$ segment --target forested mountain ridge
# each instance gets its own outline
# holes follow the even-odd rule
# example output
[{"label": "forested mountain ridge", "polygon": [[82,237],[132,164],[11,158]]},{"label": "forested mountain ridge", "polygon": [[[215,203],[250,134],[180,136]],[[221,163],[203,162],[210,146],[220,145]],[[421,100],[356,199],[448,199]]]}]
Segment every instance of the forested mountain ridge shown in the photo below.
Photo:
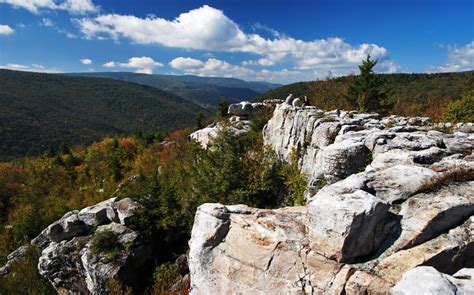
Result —
[{"label": "forested mountain ridge", "polygon": [[99,77],[132,82],[157,88],[168,91],[199,104],[207,108],[214,108],[221,99],[225,99],[231,103],[251,99],[265,92],[282,85],[265,82],[250,82],[234,78],[208,77],[204,77],[189,75],[185,75],[181,76],[177,75],[144,74],[125,72],[102,72],[98,73],[75,73],[70,75],[93,77]]},{"label": "forested mountain ridge", "polygon": [[[474,71],[469,72],[451,73],[419,74],[377,74],[388,93],[389,98],[393,99],[397,102],[390,113],[407,116],[418,116],[423,115],[431,117],[435,121],[442,120],[445,109],[449,102],[456,100],[459,98],[469,79],[474,76]],[[287,85],[271,90],[256,98],[255,101],[262,101],[266,99],[281,98],[285,97],[290,93],[296,96],[307,96],[310,104],[325,109],[350,109],[345,95],[348,87],[354,80],[356,76],[345,76],[336,78],[307,82],[300,82]]]},{"label": "forested mountain ridge", "polygon": [[85,144],[109,135],[133,133],[135,129],[171,131],[192,125],[197,112],[209,113],[207,110],[177,95],[151,87],[128,82],[87,77],[74,77],[63,75],[0,70],[0,139],[0,160],[4,160],[41,153],[50,145],[57,146],[63,141],[70,146]]}]

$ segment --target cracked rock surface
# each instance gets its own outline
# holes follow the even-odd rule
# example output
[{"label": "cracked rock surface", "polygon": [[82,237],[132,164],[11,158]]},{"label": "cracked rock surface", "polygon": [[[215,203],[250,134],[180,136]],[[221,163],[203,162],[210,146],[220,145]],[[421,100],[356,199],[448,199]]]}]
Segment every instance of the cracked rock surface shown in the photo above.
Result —
[{"label": "cracked rock surface", "polygon": [[276,107],[273,116],[264,129],[263,134],[265,143],[271,146],[282,160],[289,161],[293,153],[297,153],[299,167],[309,178],[306,206],[270,210],[251,208],[241,205],[203,204],[197,211],[190,241],[189,264],[191,280],[191,294],[425,294],[441,290],[453,294],[470,294],[474,283],[474,136],[471,124],[455,125],[460,127],[453,134],[440,132],[440,124],[432,124],[428,118],[408,118],[393,116],[381,118],[376,114],[338,111],[325,112],[314,107],[306,107],[293,103],[291,97]]}]

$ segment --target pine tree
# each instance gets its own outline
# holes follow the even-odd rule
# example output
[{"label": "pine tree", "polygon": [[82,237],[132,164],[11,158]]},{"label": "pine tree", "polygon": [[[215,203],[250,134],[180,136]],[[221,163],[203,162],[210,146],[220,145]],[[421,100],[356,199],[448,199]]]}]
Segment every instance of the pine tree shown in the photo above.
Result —
[{"label": "pine tree", "polygon": [[204,124],[205,115],[201,112],[198,112],[195,119],[195,125],[196,129],[201,129],[205,127]]},{"label": "pine tree", "polygon": [[217,117],[220,118],[226,118],[228,114],[229,102],[222,97],[221,98],[218,104]]},{"label": "pine tree", "polygon": [[388,99],[388,93],[382,89],[383,83],[373,70],[378,61],[379,60],[373,60],[369,54],[366,59],[362,61],[362,63],[359,67],[360,73],[349,86],[347,94],[345,96],[349,103],[361,112],[378,112],[382,114],[386,114],[393,108],[394,102]]}]

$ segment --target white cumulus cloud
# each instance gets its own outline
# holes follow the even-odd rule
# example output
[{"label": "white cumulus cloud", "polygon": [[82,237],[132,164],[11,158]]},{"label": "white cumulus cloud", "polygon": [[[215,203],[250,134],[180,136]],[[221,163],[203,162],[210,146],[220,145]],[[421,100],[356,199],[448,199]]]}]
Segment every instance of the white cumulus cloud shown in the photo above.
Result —
[{"label": "white cumulus cloud", "polygon": [[169,47],[173,47],[216,50],[234,50],[240,47],[245,42],[246,38],[245,34],[239,29],[238,25],[224,15],[222,11],[213,8],[206,5],[182,14],[173,20],[168,20],[153,16],[142,18],[130,15],[108,14],[98,16],[94,18],[85,18],[78,21],[81,31],[89,38],[105,35],[113,39],[117,39],[121,37],[129,38],[134,42],[142,44],[149,44],[153,43],[162,44]]},{"label": "white cumulus cloud", "polygon": [[14,33],[14,28],[13,30],[10,26],[6,25],[0,25],[0,35],[9,35],[13,33]]},{"label": "white cumulus cloud", "polygon": [[474,70],[474,41],[471,42],[462,47],[452,46],[447,46],[448,53],[447,56],[447,63],[439,66],[431,66],[428,68],[428,72],[453,72]]},{"label": "white cumulus cloud", "polygon": [[229,77],[238,78],[250,81],[256,80],[261,81],[269,81],[282,83],[300,81],[307,81],[316,79],[318,77],[314,71],[305,71],[284,69],[271,71],[266,69],[260,70],[255,70],[245,66],[233,65],[226,61],[214,58],[210,58],[205,61],[189,58],[182,58],[179,60],[193,60],[196,66],[194,67],[181,68],[185,74],[197,75],[199,76],[222,77]]},{"label": "white cumulus cloud", "polygon": [[112,61],[108,62],[104,64],[103,63],[103,67],[108,68],[112,68],[116,66],[116,63]]},{"label": "white cumulus cloud", "polygon": [[81,59],[80,62],[85,65],[88,65],[92,64],[92,60],[91,59],[85,58],[86,59]]},{"label": "white cumulus cloud", "polygon": [[170,66],[176,69],[194,69],[199,68],[203,66],[203,62],[200,60],[191,58],[179,57],[178,57],[169,62]]},{"label": "white cumulus cloud", "polygon": [[69,12],[73,14],[81,14],[97,12],[99,11],[99,7],[94,4],[91,0],[67,0],[63,1],[45,0],[0,0],[0,3],[4,3],[12,5],[15,8],[20,8],[25,9],[33,13],[37,14],[44,10],[64,10]]},{"label": "white cumulus cloud", "polygon": [[[257,59],[244,62],[242,66],[260,66],[269,67],[285,61],[294,63],[294,70],[324,73],[330,71],[336,75],[346,74],[356,71],[359,64],[368,54],[379,60],[376,71],[389,73],[397,71],[398,67],[391,59],[386,49],[380,45],[367,43],[356,45],[349,44],[341,38],[330,38],[305,41],[293,38],[261,25],[257,28],[271,32],[271,38],[265,38],[255,33],[247,34],[232,20],[225,15],[223,11],[205,5],[199,8],[183,13],[171,20],[154,16],[149,16],[142,18],[131,15],[108,14],[75,20],[80,29],[86,38],[110,38],[116,40],[124,38],[139,44],[159,44],[170,47],[215,51],[252,53],[258,56]],[[173,63],[177,66],[185,61],[180,60]]]},{"label": "white cumulus cloud", "polygon": [[103,67],[110,68],[118,67],[125,68],[129,68],[136,69],[135,72],[138,73],[152,74],[153,73],[153,69],[157,67],[163,67],[163,64],[159,62],[153,60],[152,58],[143,56],[144,57],[133,57],[128,60],[128,62],[124,63],[123,63],[112,61],[106,62],[108,63],[103,64]]}]

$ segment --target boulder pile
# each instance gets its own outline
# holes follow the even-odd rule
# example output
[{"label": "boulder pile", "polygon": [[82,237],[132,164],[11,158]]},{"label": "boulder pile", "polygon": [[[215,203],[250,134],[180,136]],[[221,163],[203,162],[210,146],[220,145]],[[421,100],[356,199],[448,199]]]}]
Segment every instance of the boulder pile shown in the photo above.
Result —
[{"label": "boulder pile", "polygon": [[472,292],[474,260],[474,133],[468,133],[470,124],[459,125],[460,129],[445,130],[424,117],[410,118],[395,116],[380,118],[378,114],[371,114],[336,110],[328,112],[298,103],[291,98],[276,106],[272,118],[263,130],[264,142],[271,146],[282,160],[289,161],[295,156],[302,171],[309,179],[306,195],[306,206],[268,210],[252,208],[241,205],[204,204],[198,208],[190,242],[189,264],[191,279],[191,294],[427,294],[437,290],[444,294],[467,294]]}]

